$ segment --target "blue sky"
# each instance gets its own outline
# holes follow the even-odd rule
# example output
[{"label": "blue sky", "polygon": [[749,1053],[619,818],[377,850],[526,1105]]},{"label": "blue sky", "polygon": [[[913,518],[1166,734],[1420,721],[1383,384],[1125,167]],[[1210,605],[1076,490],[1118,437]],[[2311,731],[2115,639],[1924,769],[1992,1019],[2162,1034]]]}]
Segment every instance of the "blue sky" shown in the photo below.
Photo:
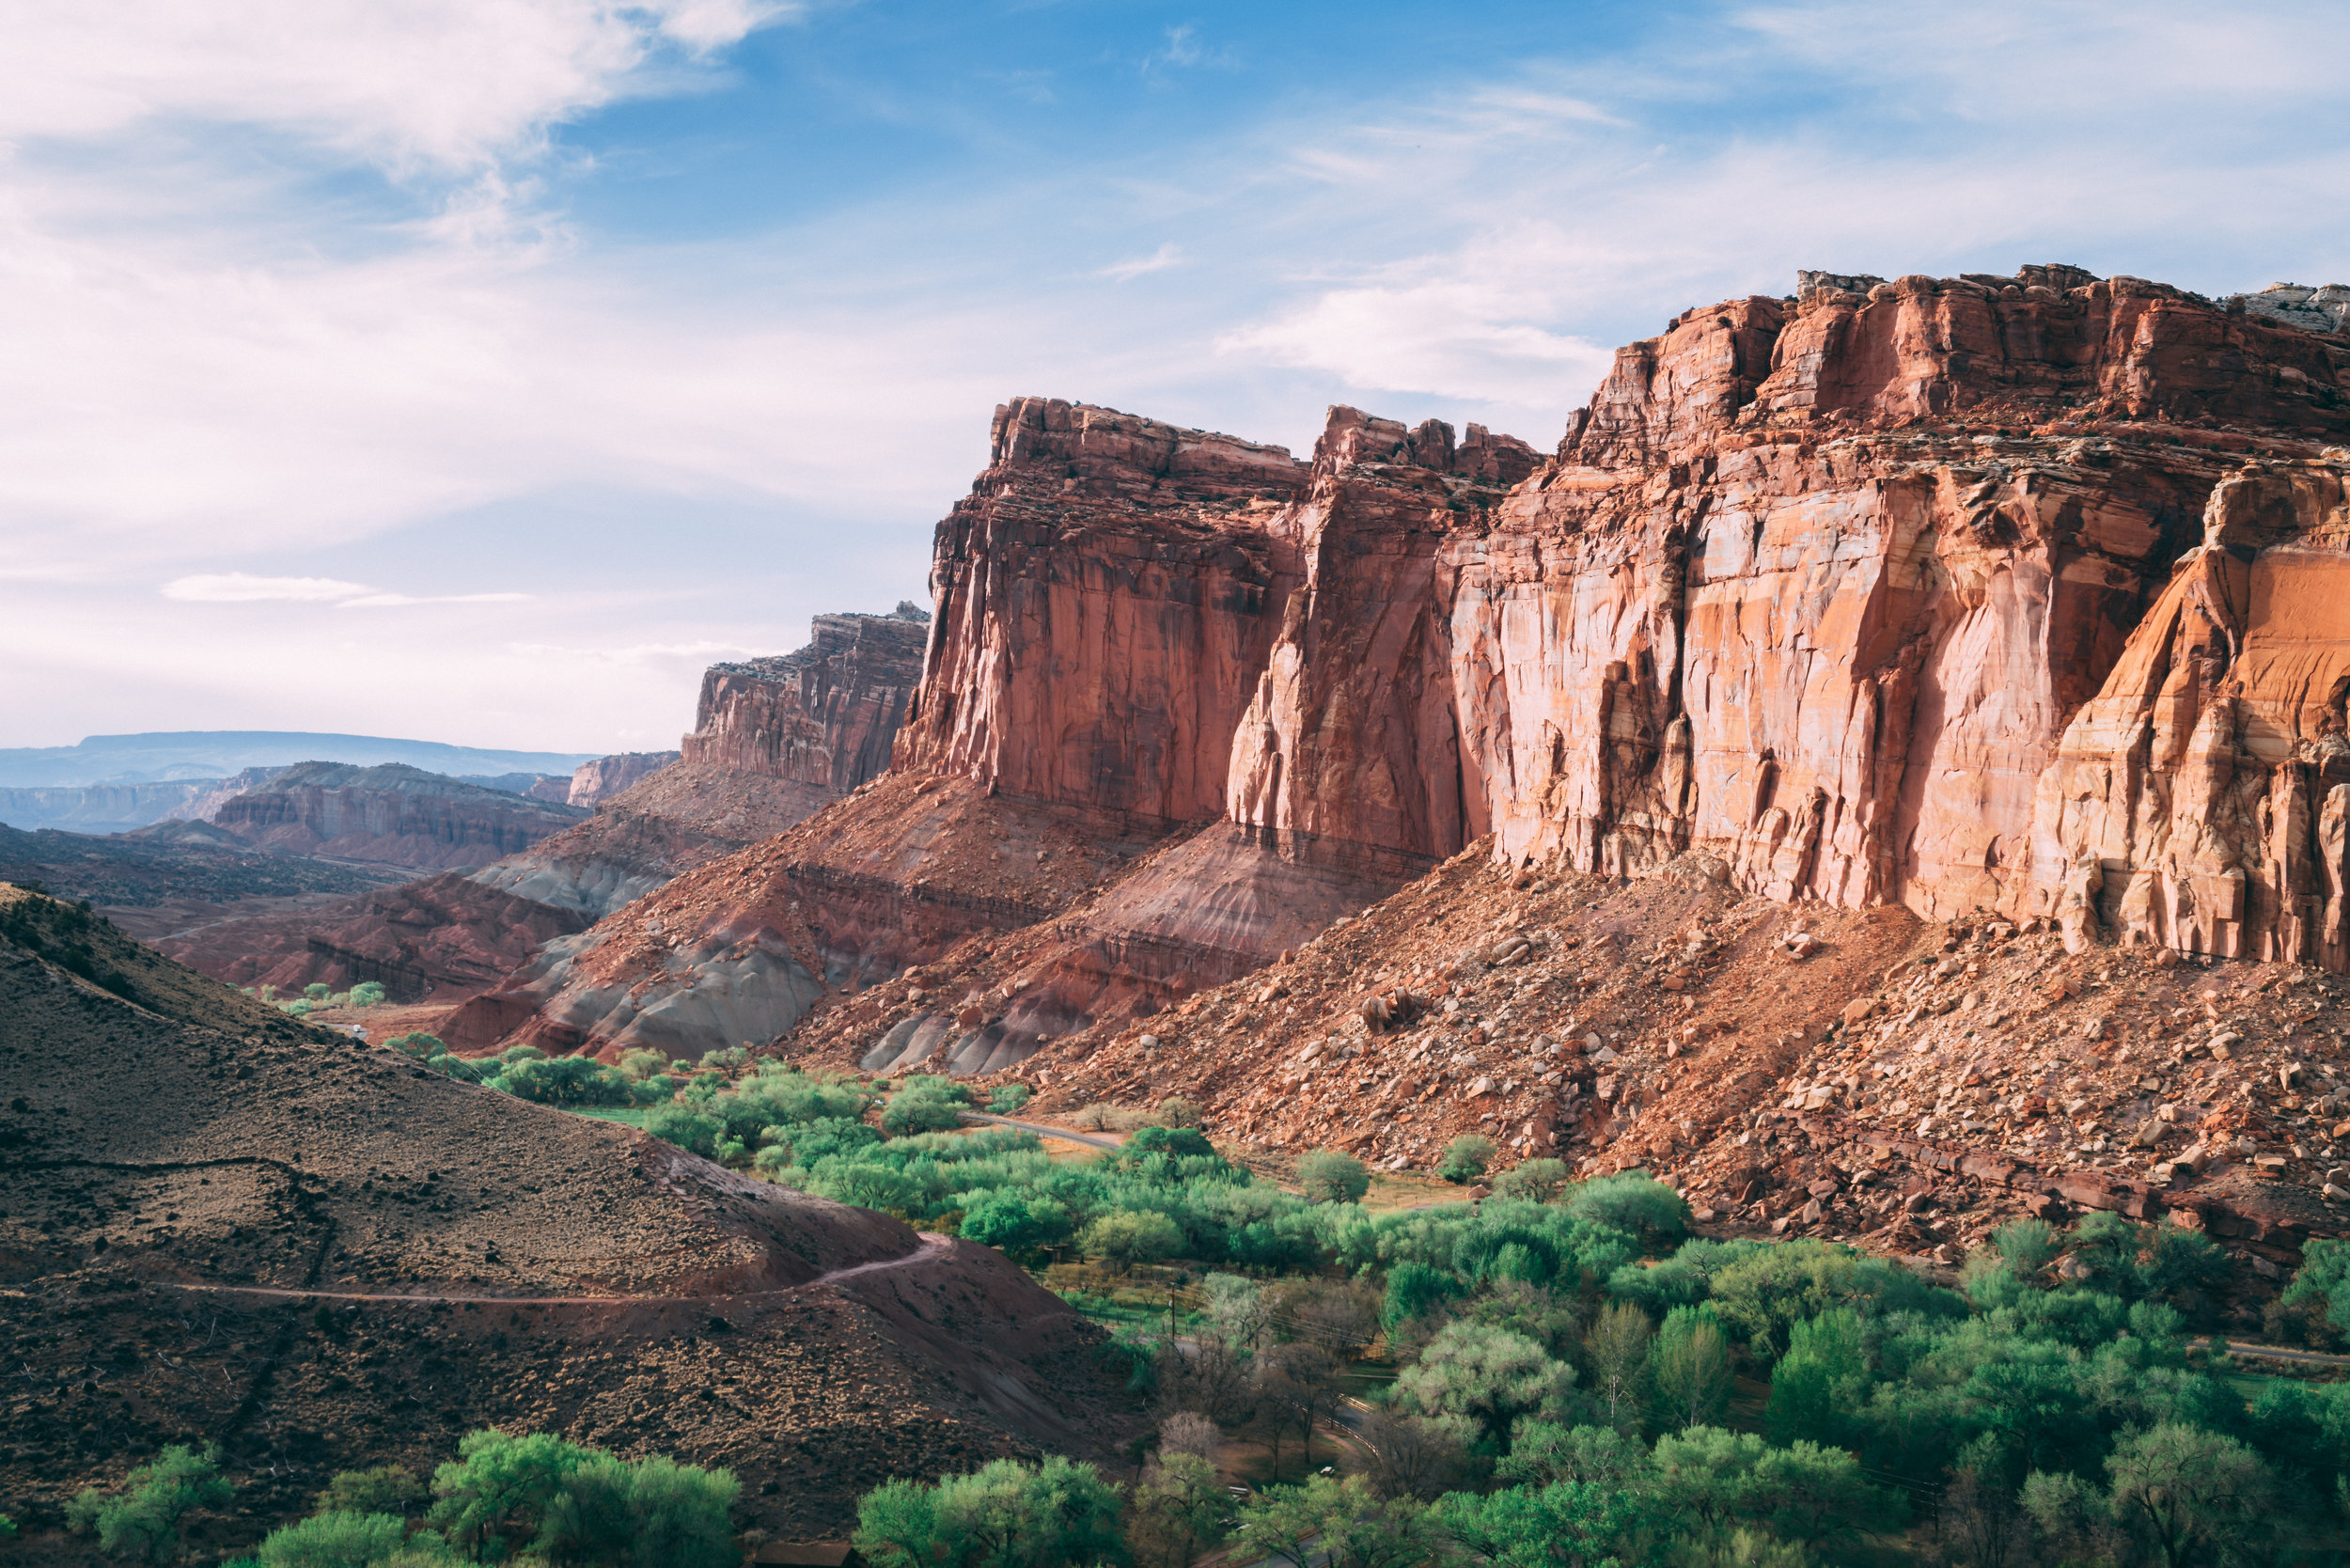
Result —
[{"label": "blue sky", "polygon": [[811,613],[921,597],[932,526],[977,470],[993,405],[1014,393],[1060,395],[1307,447],[1331,401],[1501,428],[1546,447],[1622,343],[1693,304],[1790,287],[1794,269],[1949,273],[2060,259],[2217,291],[2350,279],[2342,8],[1989,3],[1964,7],[1028,3],[506,0],[22,0],[0,69],[0,746],[142,729],[313,728],[575,751],[673,745],[709,660],[796,646]]}]

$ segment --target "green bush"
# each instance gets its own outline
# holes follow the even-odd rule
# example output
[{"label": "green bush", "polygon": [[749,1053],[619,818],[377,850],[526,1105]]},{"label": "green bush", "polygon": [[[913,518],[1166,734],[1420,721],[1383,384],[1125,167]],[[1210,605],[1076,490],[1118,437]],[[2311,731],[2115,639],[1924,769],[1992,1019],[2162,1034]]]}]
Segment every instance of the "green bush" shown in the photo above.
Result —
[{"label": "green bush", "polygon": [[1138,1164],[1144,1155],[1161,1154],[1177,1159],[1215,1158],[1215,1152],[1204,1134],[1190,1128],[1161,1126],[1146,1126],[1130,1135],[1120,1152],[1120,1164]]},{"label": "green bush", "polygon": [[1115,1564],[1126,1557],[1119,1531],[1120,1491],[1089,1466],[1054,1455],[1036,1465],[1000,1458],[971,1474],[943,1478],[934,1484],[893,1479],[860,1500],[854,1540],[858,1551],[876,1568],[1055,1568],[1063,1564]]},{"label": "green bush", "polygon": [[1079,1235],[1079,1246],[1086,1256],[1123,1262],[1149,1262],[1178,1255],[1184,1246],[1183,1232],[1174,1220],[1163,1214],[1146,1211],[1108,1213],[1089,1223]]},{"label": "green bush", "polygon": [[426,1060],[449,1053],[448,1048],[438,1037],[420,1031],[388,1037],[384,1043],[386,1046]]},{"label": "green bush", "polygon": [[1447,1325],[1423,1350],[1418,1363],[1399,1375],[1394,1385],[1397,1402],[1404,1410],[1452,1424],[1470,1439],[1481,1438],[1489,1447],[1502,1447],[1513,1423],[1523,1417],[1554,1419],[1567,1410],[1575,1374],[1573,1368],[1551,1358],[1535,1341],[1509,1330],[1469,1323]]},{"label": "green bush", "polygon": [[307,1000],[299,999],[278,1004],[278,1010],[282,1012],[295,1017],[306,1016],[313,1009],[313,1004]]},{"label": "green bush", "polygon": [[990,1110],[995,1115],[1013,1116],[1026,1106],[1033,1095],[1033,1088],[1024,1083],[1009,1083],[995,1087],[990,1094]]},{"label": "green bush", "polygon": [[633,1462],[541,1434],[518,1436],[494,1431],[470,1433],[460,1445],[460,1459],[441,1466],[434,1474],[432,1523],[446,1529],[452,1543],[489,1560],[501,1560],[519,1550],[564,1562],[660,1564],[682,1568],[729,1568],[741,1559],[731,1538],[729,1515],[740,1488],[730,1472],[682,1466],[659,1456]]},{"label": "green bush", "polygon": [[1050,1197],[1000,1189],[982,1193],[965,1209],[957,1235],[1012,1254],[1067,1241],[1073,1231],[1073,1219],[1067,1206]]},{"label": "green bush", "polygon": [[160,1562],[177,1555],[180,1527],[192,1512],[227,1505],[234,1491],[219,1471],[217,1447],[199,1451],[184,1445],[169,1445],[150,1463],[132,1469],[120,1491],[110,1496],[95,1488],[85,1489],[67,1506],[68,1526],[78,1533],[96,1533],[102,1550]]},{"label": "green bush", "polygon": [[[371,1568],[409,1544],[407,1526],[401,1518],[389,1514],[329,1510],[272,1532],[262,1543],[255,1558],[260,1568]],[[431,1544],[438,1544],[438,1536],[429,1538]]]},{"label": "green bush", "polygon": [[1464,1134],[1454,1138],[1448,1147],[1437,1168],[1437,1174],[1445,1180],[1458,1184],[1470,1182],[1482,1175],[1498,1153],[1498,1147],[1491,1138],[1480,1134]]},{"label": "green bush", "polygon": [[368,1008],[382,1004],[386,997],[386,989],[382,982],[369,980],[354,984],[349,995],[350,1005],[356,1008]]},{"label": "green bush", "polygon": [[1593,1179],[1571,1188],[1564,1197],[1564,1207],[1574,1216],[1611,1227],[1639,1237],[1645,1245],[1679,1240],[1686,1231],[1688,1207],[1678,1192],[1644,1175],[1628,1173]]},{"label": "green bush", "polygon": [[1320,1202],[1353,1202],[1360,1200],[1368,1190],[1370,1174],[1361,1162],[1341,1152],[1324,1150],[1310,1152],[1299,1158],[1296,1165],[1296,1178],[1300,1188],[1308,1199]]},{"label": "green bush", "polygon": [[963,1125],[958,1104],[932,1092],[903,1090],[891,1098],[881,1118],[882,1130],[891,1137],[949,1130]]},{"label": "green bush", "polygon": [[1494,1179],[1492,1185],[1495,1196],[1545,1203],[1556,1200],[1571,1184],[1572,1173],[1564,1162],[1550,1158],[1528,1159]]},{"label": "green bush", "polygon": [[312,982],[304,987],[304,996],[313,1002],[323,1002],[330,996],[332,990],[331,986],[322,982]]},{"label": "green bush", "polygon": [[634,1085],[615,1068],[607,1067],[591,1057],[571,1056],[553,1058],[537,1058],[509,1060],[489,1083],[493,1088],[536,1103],[565,1106],[601,1106],[626,1105],[634,1102]]}]

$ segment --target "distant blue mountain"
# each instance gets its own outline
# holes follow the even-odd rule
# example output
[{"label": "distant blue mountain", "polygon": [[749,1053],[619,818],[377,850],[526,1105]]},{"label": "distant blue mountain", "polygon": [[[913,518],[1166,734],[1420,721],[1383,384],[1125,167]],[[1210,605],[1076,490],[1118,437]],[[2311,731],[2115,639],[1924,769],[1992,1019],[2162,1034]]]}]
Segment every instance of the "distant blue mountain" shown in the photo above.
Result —
[{"label": "distant blue mountain", "polygon": [[196,731],[90,736],[71,747],[0,748],[0,787],[18,788],[144,783],[226,776],[252,767],[275,768],[311,760],[366,765],[400,762],[451,776],[488,776],[518,773],[567,775],[596,755],[483,749],[425,741],[315,732]]}]

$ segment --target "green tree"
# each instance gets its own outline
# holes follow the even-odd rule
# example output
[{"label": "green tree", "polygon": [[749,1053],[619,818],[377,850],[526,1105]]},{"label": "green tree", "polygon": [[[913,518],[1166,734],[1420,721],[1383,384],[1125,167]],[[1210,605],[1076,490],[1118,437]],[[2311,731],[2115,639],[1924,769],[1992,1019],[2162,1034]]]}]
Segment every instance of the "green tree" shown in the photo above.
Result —
[{"label": "green tree", "polygon": [[1753,1469],[1763,1455],[1765,1445],[1759,1435],[1695,1425],[1683,1432],[1659,1437],[1651,1454],[1653,1493],[1671,1513],[1696,1520],[1702,1529],[1718,1529],[1730,1526],[1746,1512]]},{"label": "green tree", "polygon": [[1315,1475],[1301,1486],[1268,1487],[1241,1504],[1232,1536],[1252,1558],[1277,1558],[1295,1568],[1411,1568],[1447,1560],[1448,1534],[1425,1505],[1410,1496],[1381,1498],[1362,1477],[1333,1478]]},{"label": "green tree", "polygon": [[1895,1531],[1905,1520],[1898,1495],[1867,1482],[1852,1453],[1800,1439],[1790,1446],[1767,1448],[1756,1461],[1748,1477],[1743,1505],[1781,1538],[1793,1538],[1817,1545],[1841,1544],[1860,1534]]},{"label": "green tree", "polygon": [[1467,1294],[1467,1287],[1452,1273],[1415,1262],[1402,1262],[1389,1269],[1380,1313],[1381,1327],[1392,1336],[1405,1325]]},{"label": "green tree", "polygon": [[332,986],[322,982],[312,982],[304,987],[304,997],[314,1003],[324,1002],[332,994]]},{"label": "green tree", "polygon": [[1570,1428],[1552,1422],[1522,1418],[1514,1428],[1510,1452],[1496,1467],[1502,1481],[1544,1485],[1560,1482],[1594,1484],[1609,1490],[1639,1489],[1650,1468],[1649,1454],[1639,1440],[1607,1427],[1585,1425]]},{"label": "green tree", "polygon": [[1555,1200],[1571,1184],[1572,1175],[1564,1162],[1551,1158],[1537,1158],[1525,1161],[1496,1178],[1492,1184],[1495,1196],[1545,1203]]},{"label": "green tree", "polygon": [[729,1516],[740,1488],[732,1473],[681,1465],[656,1454],[633,1463],[599,1450],[588,1454],[564,1477],[561,1486],[548,1501],[532,1549],[555,1561],[594,1564],[660,1564],[666,1568],[733,1568],[742,1556],[734,1542]]},{"label": "green tree", "polygon": [[1521,1416],[1556,1419],[1566,1407],[1574,1381],[1574,1368],[1550,1358],[1533,1340],[1508,1330],[1469,1323],[1448,1325],[1424,1349],[1418,1361],[1395,1380],[1398,1400],[1406,1411],[1457,1423],[1465,1436],[1481,1439],[1497,1451]]},{"label": "green tree", "polygon": [[854,1544],[878,1568],[1046,1568],[1122,1560],[1125,1553],[1118,1529],[1120,1495],[1089,1466],[1054,1455],[1036,1466],[1003,1458],[967,1475],[945,1478],[933,1486],[894,1480],[860,1500]]},{"label": "green tree", "polygon": [[1360,1200],[1368,1190],[1369,1173],[1360,1161],[1338,1152],[1324,1150],[1307,1153],[1296,1162],[1296,1178],[1302,1192],[1310,1200],[1321,1202],[1353,1202]]},{"label": "green tree", "polygon": [[1782,1444],[1805,1437],[1826,1442],[1841,1441],[1847,1423],[1843,1412],[1865,1401],[1869,1373],[1863,1325],[1856,1311],[1841,1307],[1791,1325],[1789,1349],[1773,1369],[1766,1426],[1773,1441]]},{"label": "green tree", "polygon": [[1016,1116],[1033,1096],[1033,1089],[1028,1084],[1013,1082],[998,1086],[992,1090],[990,1096],[990,1108],[993,1113],[1004,1116]]},{"label": "green tree", "polygon": [[1072,1216],[1066,1205],[1052,1197],[1002,1188],[977,1195],[965,1209],[957,1235],[1013,1254],[1062,1242],[1072,1233]]},{"label": "green tree", "polygon": [[68,1525],[78,1533],[95,1533],[103,1551],[138,1556],[153,1563],[177,1555],[181,1526],[197,1510],[223,1506],[233,1497],[233,1489],[219,1472],[217,1447],[199,1451],[185,1445],[167,1445],[151,1463],[132,1469],[119,1492],[110,1496],[94,1488],[83,1490],[67,1507]]},{"label": "green tree", "polygon": [[1480,1134],[1464,1134],[1454,1138],[1448,1147],[1437,1168],[1437,1174],[1449,1182],[1459,1183],[1469,1182],[1483,1174],[1498,1153],[1498,1147],[1491,1138]]},{"label": "green tree", "polygon": [[1628,1304],[1612,1302],[1602,1309],[1585,1337],[1584,1347],[1591,1394],[1604,1403],[1609,1424],[1626,1432],[1637,1426],[1646,1397],[1646,1374],[1653,1327],[1645,1312]]},{"label": "green tree", "polygon": [[1686,1231],[1688,1207],[1678,1192],[1645,1175],[1627,1173],[1590,1180],[1569,1190],[1563,1201],[1569,1214],[1594,1223],[1609,1226],[1640,1238],[1645,1247],[1679,1240]]},{"label": "green tree", "polygon": [[1716,1425],[1724,1419],[1734,1380],[1728,1338],[1709,1305],[1678,1306],[1669,1309],[1651,1349],[1650,1380],[1657,1400],[1660,1428],[1673,1431],[1692,1425]]},{"label": "green tree", "polygon": [[2350,1333],[2350,1241],[2313,1238],[2303,1244],[2302,1263],[2280,1299],[2287,1307],[2311,1307],[2323,1312],[2325,1321],[2338,1330]]},{"label": "green tree", "polygon": [[1080,1234],[1077,1242],[1085,1255],[1126,1263],[1153,1262],[1180,1254],[1185,1242],[1181,1227],[1169,1216],[1154,1211],[1117,1211],[1104,1215],[1088,1225]]},{"label": "green tree", "polygon": [[901,1137],[925,1133],[952,1130],[962,1125],[959,1104],[928,1091],[901,1090],[889,1100],[881,1119],[881,1128],[890,1137]]},{"label": "green tree", "polygon": [[350,1005],[355,1008],[369,1008],[383,1003],[386,996],[386,989],[381,982],[369,980],[355,983],[349,994]]},{"label": "green tree", "polygon": [[1134,1494],[1126,1541],[1139,1568],[1189,1568],[1202,1550],[1219,1542],[1223,1532],[1219,1522],[1231,1502],[1207,1459],[1188,1452],[1163,1453]]},{"label": "green tree", "polygon": [[436,1500],[430,1516],[462,1550],[508,1550],[534,1537],[548,1507],[572,1471],[588,1456],[589,1450],[547,1434],[512,1435],[494,1430],[470,1432],[460,1442],[459,1458],[437,1466],[432,1484]]},{"label": "green tree", "polygon": [[2110,1510],[2118,1520],[2151,1544],[2167,1568],[2182,1568],[2204,1552],[2229,1554],[2266,1523],[2273,1487],[2269,1469],[2255,1452],[2232,1437],[2173,1421],[2124,1438],[2107,1460]]},{"label": "green tree", "polygon": [[1666,1521],[1650,1498],[1590,1482],[1561,1482],[1540,1487],[1513,1487],[1481,1497],[1472,1493],[1452,1493],[1438,1504],[1437,1516],[1449,1534],[1479,1560],[1498,1568],[1611,1568],[1648,1558],[1651,1542]]}]

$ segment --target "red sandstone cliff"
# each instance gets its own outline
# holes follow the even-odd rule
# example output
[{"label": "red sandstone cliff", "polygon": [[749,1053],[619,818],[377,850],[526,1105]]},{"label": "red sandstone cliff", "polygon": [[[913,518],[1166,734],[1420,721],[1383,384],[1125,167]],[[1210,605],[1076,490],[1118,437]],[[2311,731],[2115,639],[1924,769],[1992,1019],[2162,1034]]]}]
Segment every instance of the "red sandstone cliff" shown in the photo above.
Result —
[{"label": "red sandstone cliff", "polygon": [[[2331,665],[2294,631],[2335,546],[2350,341],[2140,281],[2048,266],[2000,278],[1807,279],[1795,300],[1750,299],[1684,313],[1661,337],[1632,345],[1547,461],[1516,441],[1335,411],[1313,459],[1085,406],[1025,399],[997,412],[990,466],[939,528],[932,582],[938,618],[887,785],[838,805],[791,839],[717,862],[663,891],[660,932],[606,933],[587,973],[514,996],[594,1041],[600,997],[724,993],[723,969],[675,956],[750,940],[838,987],[1053,915],[1052,936],[1011,979],[955,1002],[953,1026],[924,1058],[993,1071],[1056,1039],[1242,973],[1491,831],[1500,856],[1627,875],[1701,851],[1736,888],[1782,900],[2033,914],[2073,893],[2090,918],[2171,941],[2242,872],[2248,933],[2291,917],[2290,951],[2340,945],[2343,833],[2330,827]],[[1115,846],[1075,894],[1053,884],[1054,836]],[[2230,495],[2256,488],[2264,534],[2228,543]],[[2134,762],[2148,744],[2211,760],[2193,778]],[[781,1033],[803,1007],[799,981],[760,1018]],[[2217,527],[2193,583],[2171,585],[2173,563]],[[2270,562],[2237,580],[2214,552]],[[2070,870],[2092,848],[2106,874]]]},{"label": "red sandstone cliff", "polygon": [[704,674],[695,731],[681,742],[684,760],[794,781],[836,796],[885,770],[900,722],[920,670],[928,617],[909,603],[890,616],[823,615],[814,618],[810,645],[790,654],[713,666]]}]

